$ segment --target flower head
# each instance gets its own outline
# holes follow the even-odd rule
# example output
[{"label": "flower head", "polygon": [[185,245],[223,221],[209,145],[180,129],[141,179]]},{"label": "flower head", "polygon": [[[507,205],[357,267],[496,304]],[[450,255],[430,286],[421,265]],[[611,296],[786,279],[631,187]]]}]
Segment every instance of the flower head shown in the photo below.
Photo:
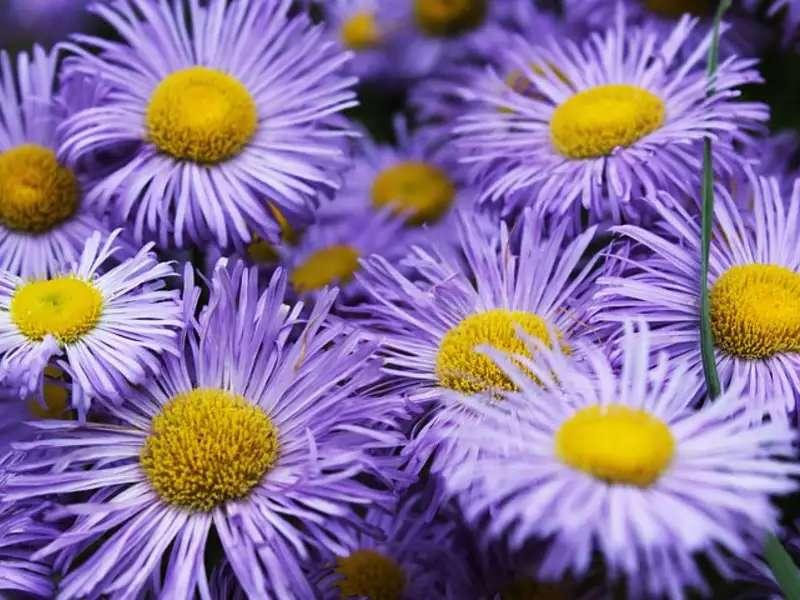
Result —
[{"label": "flower head", "polygon": [[[800,182],[796,183],[792,194],[786,200],[777,179],[752,177],[752,182],[739,185],[735,197],[723,188],[718,188],[715,215],[716,224],[711,252],[709,279],[711,321],[717,366],[723,387],[732,382],[742,382],[745,387],[750,419],[759,420],[766,414],[777,420],[784,420],[796,411],[800,375],[800,326],[795,313],[800,310],[800,253],[797,242],[800,207]],[[659,233],[633,226],[622,227],[618,230],[648,253],[632,262],[620,274],[599,278],[597,321],[616,324],[637,316],[650,324],[653,348],[676,359],[684,358],[692,364],[695,375],[692,399],[702,394],[699,321],[700,289],[700,255],[701,233],[698,220],[665,198],[665,205],[657,209],[662,219]],[[745,201],[752,202],[752,213],[741,208]]]},{"label": "flower head", "polygon": [[[96,230],[106,233],[110,230],[101,220],[97,209],[87,205],[85,194],[92,181],[86,170],[65,165],[57,155],[60,139],[56,128],[76,107],[76,102],[57,97],[56,72],[60,56],[57,51],[46,52],[37,45],[31,54],[19,53],[14,69],[8,53],[0,53],[0,103],[3,107],[0,123],[0,269],[25,277],[45,277],[53,273],[63,264],[77,259],[86,239]],[[86,86],[90,95],[96,88]]]},{"label": "flower head", "polygon": [[32,393],[40,398],[44,392],[43,370],[52,361],[71,378],[72,403],[84,416],[92,398],[102,395],[113,402],[126,386],[140,383],[159,370],[159,356],[175,351],[176,340],[183,321],[176,291],[164,289],[165,279],[175,275],[171,264],[159,262],[148,245],[130,258],[112,265],[119,250],[117,230],[104,240],[98,231],[88,239],[78,261],[61,269],[49,277],[24,279],[10,272],[0,272],[0,379],[17,387],[22,399]]},{"label": "flower head", "polygon": [[[592,222],[634,221],[651,214],[649,207],[658,190],[671,190],[681,197],[692,198],[699,187],[701,141],[710,133],[715,137],[715,161],[720,173],[730,173],[743,163],[733,142],[750,143],[751,133],[764,124],[769,112],[763,104],[735,101],[738,86],[759,80],[752,61],[730,58],[720,64],[713,93],[709,93],[703,61],[712,37],[710,33],[686,52],[697,19],[682,18],[667,35],[649,26],[629,27],[620,11],[615,25],[602,34],[593,35],[582,45],[553,37],[541,44],[518,36],[509,46],[507,62],[520,74],[512,81],[494,70],[485,75],[487,84],[461,90],[466,100],[473,103],[455,130],[465,163],[475,170],[483,191],[483,199],[512,206],[524,202],[555,218],[571,217],[578,226],[584,208]],[[535,84],[519,86],[519,78]]]},{"label": "flower head", "polygon": [[[5,498],[12,501],[45,494],[81,494],[82,503],[63,505],[63,515],[76,517],[68,531],[38,552],[37,557],[55,556],[62,567],[59,595],[66,599],[95,595],[140,594],[153,584],[165,595],[184,598],[209,587],[204,559],[212,530],[246,597],[312,597],[311,584],[299,566],[317,552],[342,553],[358,530],[357,507],[384,503],[387,494],[375,484],[385,476],[368,452],[380,434],[371,434],[370,419],[380,417],[380,403],[367,403],[360,391],[374,382],[379,372],[372,360],[375,346],[327,319],[336,291],[324,293],[306,318],[301,318],[302,305],[284,305],[286,277],[278,271],[265,291],[259,289],[257,270],[223,263],[215,270],[209,302],[197,318],[193,315],[200,293],[188,268],[185,274],[185,308],[191,327],[181,339],[181,356],[166,356],[162,372],[130,393],[115,411],[113,423],[49,423],[47,437],[17,446],[32,458],[18,465],[5,490]],[[80,552],[86,559],[79,564],[66,559]],[[29,454],[47,448],[44,459]]]},{"label": "flower head", "polygon": [[[592,227],[572,242],[566,243],[566,228],[562,225],[548,237],[544,237],[542,223],[527,211],[515,230],[510,232],[504,223],[487,236],[481,217],[460,215],[457,250],[466,258],[466,265],[445,245],[431,248],[415,247],[401,265],[418,276],[412,280],[383,258],[374,257],[365,262],[363,273],[358,279],[371,298],[362,307],[372,326],[382,332],[386,371],[412,400],[433,409],[419,435],[419,444],[408,447],[414,462],[421,466],[442,437],[434,432],[448,427],[456,408],[445,410],[444,396],[451,390],[465,395],[493,393],[514,388],[512,381],[476,348],[485,344],[512,352],[525,352],[525,347],[517,332],[549,340],[552,328],[567,346],[579,335],[594,261],[581,265],[580,261],[595,233]],[[450,451],[442,449],[442,458]]]},{"label": "flower head", "polygon": [[459,495],[469,522],[483,526],[488,539],[504,540],[512,551],[536,540],[546,548],[539,571],[544,580],[584,575],[598,551],[612,578],[626,578],[633,596],[683,598],[687,587],[708,591],[694,555],[703,552],[716,564],[725,566],[721,548],[739,556],[749,556],[764,534],[776,526],[777,513],[769,496],[795,491],[797,467],[784,460],[794,456],[794,434],[786,423],[764,423],[753,426],[747,414],[743,381],[735,381],[714,403],[696,412],[690,402],[697,375],[690,360],[651,356],[650,336],[644,325],[636,333],[629,322],[625,330],[621,370],[616,370],[602,350],[584,348],[581,366],[557,348],[550,350],[532,340],[542,358],[535,363],[488,350],[520,388],[505,395],[504,405],[474,404],[484,418],[459,431],[464,443],[484,448],[474,459],[456,467],[446,482]]},{"label": "flower head", "polygon": [[111,207],[118,220],[131,222],[137,238],[154,236],[161,244],[216,241],[221,246],[250,240],[252,232],[272,241],[278,237],[278,226],[269,216],[271,202],[293,221],[307,221],[321,191],[337,187],[342,138],[346,133],[335,113],[354,105],[353,80],[336,74],[347,59],[305,16],[289,17],[291,2],[284,0],[253,2],[214,0],[203,7],[185,0],[172,0],[158,8],[146,0],[125,0],[111,4],[96,4],[92,10],[117,28],[122,41],[114,42],[83,35],[68,66],[68,77],[99,74],[111,90],[103,104],[80,111],[64,124],[62,152],[71,162],[99,149],[135,142],[136,148],[124,164],[98,182],[87,197],[90,203]]}]

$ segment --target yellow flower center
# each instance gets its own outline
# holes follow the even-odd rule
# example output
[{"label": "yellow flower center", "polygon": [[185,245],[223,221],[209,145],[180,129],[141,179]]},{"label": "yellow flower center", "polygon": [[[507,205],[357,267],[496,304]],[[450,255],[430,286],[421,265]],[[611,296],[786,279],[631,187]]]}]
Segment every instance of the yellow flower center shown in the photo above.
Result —
[{"label": "yellow flower center", "polygon": [[416,225],[437,220],[448,211],[455,197],[455,187],[449,177],[438,167],[422,162],[406,161],[385,169],[375,178],[372,189],[373,204],[377,207],[391,206],[397,214],[407,215],[409,223]]},{"label": "yellow flower center", "polygon": [[30,233],[40,233],[45,232],[68,219],[76,212],[79,202],[79,186],[73,172],[59,163],[54,152],[48,148],[33,144],[24,144],[0,153],[0,224],[9,229]]},{"label": "yellow flower center", "polygon": [[68,419],[72,416],[69,403],[69,394],[66,388],[60,385],[48,382],[44,384],[44,406],[35,398],[30,398],[27,403],[28,410],[33,417],[40,419],[53,419],[57,420]]},{"label": "yellow flower center", "polygon": [[162,80],[152,94],[146,113],[146,124],[149,140],[161,151],[177,159],[214,164],[228,159],[239,153],[249,141],[257,129],[258,121],[256,105],[251,95],[242,83],[232,76],[211,68],[196,66],[173,72]]},{"label": "yellow flower center", "polygon": [[392,558],[372,550],[365,549],[356,551],[346,557],[337,559],[338,565],[336,571],[341,577],[338,583],[342,600],[357,597],[362,597],[372,600],[401,600],[406,582],[406,577],[402,568]]},{"label": "yellow flower center", "polygon": [[438,37],[457,36],[479,27],[485,20],[488,9],[488,0],[415,0],[414,5],[416,22],[420,30],[428,35]]},{"label": "yellow flower center", "polygon": [[22,285],[13,294],[10,305],[10,318],[24,336],[33,341],[41,341],[46,335],[52,335],[62,344],[70,344],[75,342],[94,328],[102,315],[104,300],[102,294],[91,282],[70,276],[65,276],[51,279],[34,281]]},{"label": "yellow flower center", "polygon": [[377,22],[373,13],[366,11],[357,12],[342,24],[340,32],[342,42],[347,47],[353,50],[360,51],[376,47],[380,43],[381,35]]},{"label": "yellow flower center", "polygon": [[706,16],[712,14],[713,10],[713,3],[709,0],[644,0],[644,4],[647,9],[662,16],[669,17],[679,17],[686,13],[698,16]]},{"label": "yellow flower center", "polygon": [[251,262],[258,265],[270,265],[275,263],[279,260],[279,255],[277,251],[271,244],[260,238],[255,238],[247,245],[246,249],[247,255]]},{"label": "yellow flower center", "polygon": [[726,271],[714,284],[710,292],[711,322],[716,345],[728,354],[745,359],[765,359],[780,353],[800,351],[800,274],[781,266],[765,264],[737,265]]},{"label": "yellow flower center", "polygon": [[556,455],[566,464],[608,483],[648,487],[657,481],[670,464],[674,456],[675,440],[669,428],[663,421],[644,411],[621,405],[591,406],[580,410],[562,424],[555,436]]},{"label": "yellow flower center", "polygon": [[541,340],[549,345],[550,339],[546,322],[536,314],[504,309],[494,309],[468,316],[447,332],[442,339],[436,358],[436,374],[441,386],[468,394],[491,390],[513,391],[517,388],[499,366],[490,358],[476,351],[476,346],[488,346],[509,353],[532,357],[529,348],[517,335],[516,328],[520,328],[531,337]]},{"label": "yellow flower center", "polygon": [[348,245],[333,245],[314,252],[300,265],[295,268],[291,275],[290,279],[293,286],[298,293],[304,293],[320,289],[328,285],[348,283],[358,269],[359,252],[353,247]]},{"label": "yellow flower center", "polygon": [[626,84],[611,84],[598,86],[575,94],[556,108],[550,121],[551,138],[557,150],[567,158],[580,159],[607,156],[616,148],[629,146],[656,130],[662,125],[665,119],[665,105],[659,97],[640,87]]},{"label": "yellow flower center", "polygon": [[220,389],[200,388],[179,394],[170,400],[152,421],[151,430],[140,455],[140,464],[157,494],[167,503],[195,511],[208,511],[228,501],[243,498],[258,484],[279,456],[278,432],[266,413],[240,396]]}]

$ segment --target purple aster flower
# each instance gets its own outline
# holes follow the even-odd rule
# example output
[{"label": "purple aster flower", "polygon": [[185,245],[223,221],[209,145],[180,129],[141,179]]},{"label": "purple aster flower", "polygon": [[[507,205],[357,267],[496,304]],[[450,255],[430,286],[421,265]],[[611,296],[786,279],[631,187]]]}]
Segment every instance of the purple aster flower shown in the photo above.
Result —
[{"label": "purple aster flower", "polygon": [[383,503],[386,495],[368,474],[382,475],[374,459],[363,450],[374,443],[364,415],[379,416],[358,391],[374,382],[380,370],[371,359],[376,348],[327,318],[336,290],[322,294],[306,320],[301,317],[302,305],[284,305],[286,277],[278,271],[265,291],[259,291],[257,269],[244,270],[242,262],[229,266],[222,262],[214,275],[207,307],[192,319],[199,294],[190,269],[185,272],[185,308],[192,325],[182,339],[183,356],[167,356],[161,373],[129,394],[125,403],[114,410],[115,423],[48,422],[46,438],[17,446],[22,451],[50,450],[17,466],[6,487],[5,501],[51,494],[95,493],[63,508],[63,514],[76,516],[69,530],[33,556],[38,559],[54,555],[64,571],[59,586],[60,599],[123,594],[135,598],[154,585],[162,597],[207,597],[209,584],[204,559],[207,546],[218,543],[247,598],[311,598],[312,586],[299,567],[318,553],[343,553],[360,526],[356,507]]},{"label": "purple aster flower", "polygon": [[[32,502],[21,500],[16,502],[0,502],[0,596],[6,598],[5,592],[15,592],[32,596],[36,598],[52,598],[54,591],[51,565],[47,562],[32,560],[31,554],[59,535],[60,531],[56,527],[41,520],[41,513],[47,508],[47,504],[39,500]],[[8,477],[8,469],[19,460],[19,455],[4,453],[0,458],[0,494]]]},{"label": "purple aster flower", "polygon": [[395,215],[388,209],[377,211],[363,209],[334,219],[321,220],[307,229],[296,247],[285,245],[281,248],[283,262],[287,268],[292,289],[299,296],[325,293],[325,288],[332,285],[340,286],[342,290],[340,301],[351,302],[362,294],[361,284],[353,278],[362,267],[360,260],[374,254],[394,259],[404,254],[407,249],[405,220]]},{"label": "purple aster flower", "polygon": [[764,104],[734,101],[738,86],[760,80],[751,61],[731,57],[720,64],[714,93],[707,97],[707,78],[702,62],[711,40],[710,33],[688,53],[684,49],[698,20],[683,17],[666,38],[653,27],[628,27],[620,10],[615,26],[601,35],[596,33],[582,46],[563,40],[547,40],[542,46],[517,36],[509,45],[508,60],[527,81],[535,82],[534,92],[490,69],[486,86],[462,90],[466,100],[476,103],[455,129],[464,162],[474,169],[483,189],[483,199],[511,206],[524,202],[557,219],[568,217],[580,224],[581,208],[586,209],[591,222],[634,220],[641,218],[658,190],[672,190],[686,197],[696,196],[701,168],[701,139],[709,134],[715,139],[715,156],[719,174],[732,173],[745,163],[734,143],[751,144],[751,132],[760,128],[769,116]]},{"label": "purple aster flower", "polygon": [[292,1],[234,2],[212,0],[204,7],[185,0],[171,0],[155,4],[147,0],[119,0],[95,5],[91,9],[114,26],[123,40],[119,42],[88,36],[74,36],[83,46],[70,46],[76,54],[68,63],[68,76],[99,74],[112,91],[103,104],[81,111],[65,122],[62,154],[71,162],[97,150],[132,142],[137,147],[127,161],[92,187],[87,201],[112,208],[117,220],[130,223],[137,239],[154,236],[160,244],[215,241],[221,246],[250,240],[253,232],[270,241],[278,238],[278,225],[269,216],[268,199],[292,222],[307,221],[320,194],[338,186],[338,172],[342,158],[342,141],[348,133],[336,113],[355,104],[351,87],[355,80],[336,73],[348,59],[305,16],[288,17]]},{"label": "purple aster flower", "polygon": [[319,220],[339,220],[354,214],[390,209],[407,221],[412,239],[417,239],[421,242],[451,233],[455,225],[455,208],[470,209],[475,205],[474,193],[466,180],[451,148],[440,139],[440,132],[433,128],[425,128],[410,132],[404,116],[394,118],[395,146],[375,143],[365,132],[352,159],[352,165],[345,177],[345,183],[332,202],[325,204],[319,213]]},{"label": "purple aster flower", "polygon": [[380,82],[382,86],[399,84],[408,79],[416,77],[430,69],[430,65],[420,64],[415,54],[409,51],[408,10],[404,2],[386,2],[379,0],[330,0],[320,4],[324,12],[326,26],[331,36],[339,40],[342,46],[353,53],[353,59],[347,68],[363,82]]},{"label": "purple aster flower", "polygon": [[113,265],[118,230],[105,239],[98,231],[88,239],[78,261],[48,278],[26,280],[10,272],[0,271],[0,381],[17,386],[22,399],[32,393],[41,399],[44,385],[43,376],[45,367],[52,361],[71,378],[72,405],[84,416],[91,400],[100,394],[114,401],[119,391],[131,384],[139,384],[159,369],[159,355],[176,352],[177,330],[184,325],[176,291],[164,289],[164,279],[175,275],[172,265],[159,262],[148,244],[133,257]]},{"label": "purple aster flower", "polygon": [[468,395],[507,389],[512,385],[504,373],[474,348],[486,344],[518,353],[526,350],[516,331],[549,340],[548,328],[555,328],[566,345],[585,331],[582,314],[588,300],[594,258],[581,265],[582,258],[595,233],[593,227],[566,244],[566,223],[558,227],[545,239],[541,222],[527,210],[513,232],[503,224],[490,237],[483,234],[479,216],[460,216],[458,240],[467,265],[453,257],[448,246],[430,248],[415,247],[401,265],[415,274],[414,281],[382,257],[372,257],[365,262],[358,280],[371,298],[361,307],[382,335],[386,373],[393,378],[412,402],[432,409],[414,433],[415,441],[406,448],[414,466],[421,469],[435,448],[443,463],[459,455],[460,447],[451,443],[446,433],[460,407],[456,404],[446,409],[440,399],[449,390]]},{"label": "purple aster flower", "polygon": [[544,580],[585,575],[596,551],[602,557],[611,579],[626,578],[631,597],[685,599],[687,586],[708,592],[694,555],[700,553],[724,570],[726,550],[737,556],[749,556],[766,532],[775,528],[778,514],[769,497],[795,491],[798,467],[787,460],[794,457],[795,434],[785,422],[751,424],[746,408],[745,382],[737,379],[716,401],[697,412],[691,408],[691,397],[698,376],[691,361],[651,354],[650,334],[643,323],[638,333],[626,323],[621,371],[616,371],[603,351],[584,347],[582,368],[556,346],[552,351],[532,338],[528,340],[540,355],[536,361],[486,350],[515,382],[519,390],[505,393],[498,404],[471,403],[484,416],[478,423],[459,430],[463,443],[484,449],[472,460],[456,467],[446,480],[452,491],[460,495],[467,520],[483,528],[486,538],[503,540],[512,551],[537,539],[548,548],[538,571]]},{"label": "purple aster flower", "polygon": [[453,61],[481,60],[492,55],[496,49],[491,42],[495,39],[492,34],[507,28],[517,28],[534,20],[538,14],[532,2],[514,0],[508,1],[469,0],[457,2],[446,0],[406,0],[391,2],[376,0],[333,0],[319,3],[323,8],[329,28],[345,47],[355,53],[352,69],[363,79],[384,85],[401,84],[412,79],[420,79],[448,68]]},{"label": "purple aster flower", "polygon": [[[56,51],[46,52],[37,45],[31,55],[20,53],[16,59],[16,70],[7,52],[0,53],[0,102],[3,108],[0,114],[0,270],[27,277],[48,277],[65,262],[76,261],[87,238],[96,230],[108,233],[109,229],[85,201],[84,194],[91,181],[85,169],[73,169],[61,163],[56,155],[60,139],[56,128],[75,106],[74,99],[71,106],[59,100],[56,95],[56,72],[59,56]],[[96,89],[87,85],[85,92],[90,94]]]},{"label": "purple aster flower", "polygon": [[[796,412],[800,377],[800,244],[800,180],[790,197],[785,199],[775,178],[753,178],[752,183],[738,186],[736,200],[726,189],[718,188],[708,281],[711,306],[711,322],[716,348],[717,367],[723,388],[738,381],[745,385],[748,417],[757,422],[766,414],[779,421]],[[698,218],[671,203],[657,208],[662,221],[658,232],[632,226],[619,227],[618,231],[647,250],[649,255],[630,262],[621,274],[599,279],[597,322],[618,323],[640,316],[650,324],[653,348],[677,360],[685,360],[693,368],[691,399],[699,398],[703,389],[699,325],[701,233]],[[742,197],[752,204],[752,214],[741,209]]]},{"label": "purple aster flower", "polygon": [[415,600],[423,598],[454,598],[454,583],[464,578],[467,567],[463,553],[454,546],[454,526],[452,522],[426,519],[419,511],[413,496],[408,500],[402,501],[395,512],[374,509],[369,511],[363,519],[370,529],[361,535],[343,552],[333,556],[326,556],[312,571],[311,578],[316,582],[320,600],[338,600],[342,598],[362,598],[372,600]]}]

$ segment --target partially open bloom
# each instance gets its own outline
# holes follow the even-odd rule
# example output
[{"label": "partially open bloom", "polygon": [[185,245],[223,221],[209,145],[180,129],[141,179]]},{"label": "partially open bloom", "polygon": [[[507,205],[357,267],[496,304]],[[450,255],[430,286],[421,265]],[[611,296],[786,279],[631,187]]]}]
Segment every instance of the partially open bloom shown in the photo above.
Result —
[{"label": "partially open bloom", "polygon": [[289,281],[296,295],[313,295],[324,291],[327,287],[335,285],[342,288],[342,301],[350,301],[362,294],[362,288],[354,276],[362,269],[361,260],[373,255],[388,257],[393,259],[403,255],[407,248],[407,237],[404,219],[397,216],[388,208],[377,211],[363,208],[350,213],[345,213],[331,219],[323,219],[308,228],[296,247],[284,246],[281,251],[289,273]]},{"label": "partially open bloom", "polygon": [[[215,272],[208,304],[198,317],[193,316],[200,293],[188,268],[185,275],[185,311],[191,327],[181,339],[181,355],[165,357],[163,371],[140,387],[129,391],[123,404],[115,408],[113,423],[48,422],[47,437],[17,446],[28,454],[48,448],[45,456],[32,455],[17,466],[5,489],[5,499],[13,501],[48,494],[70,494],[62,513],[76,516],[70,528],[34,556],[38,558],[54,555],[61,566],[59,597],[66,599],[123,594],[135,597],[154,586],[164,597],[189,598],[209,587],[204,557],[212,530],[242,589],[251,598],[312,598],[312,589],[300,565],[317,552],[343,553],[359,526],[355,512],[360,505],[377,506],[387,498],[375,484],[383,475],[365,450],[372,442],[365,424],[376,415],[375,405],[366,402],[359,391],[374,382],[379,370],[371,360],[376,348],[327,318],[336,291],[321,295],[307,318],[300,318],[302,305],[284,305],[286,277],[278,271],[265,291],[259,289],[257,270],[221,263]],[[81,563],[68,560],[81,553]]]},{"label": "partially open bloom", "polygon": [[176,275],[170,263],[159,262],[147,245],[134,256],[112,265],[117,251],[117,231],[105,239],[97,232],[88,239],[78,261],[63,268],[49,277],[26,279],[0,270],[0,381],[17,388],[21,397],[26,400],[31,393],[40,398],[44,391],[44,372],[47,365],[53,363],[71,378],[72,404],[84,415],[92,398],[102,395],[112,400],[128,385],[142,383],[146,378],[159,370],[159,357],[166,353],[174,353],[179,330],[183,322],[176,291],[165,289],[165,280]]},{"label": "partially open bloom", "polygon": [[[711,323],[718,371],[723,387],[737,381],[745,386],[748,416],[757,422],[767,413],[774,419],[783,420],[796,412],[800,386],[800,211],[800,181],[795,183],[794,192],[786,200],[775,178],[753,178],[752,184],[739,186],[735,198],[744,197],[752,204],[752,213],[742,209],[726,189],[718,188],[715,210],[715,225],[709,267]],[[650,253],[631,262],[621,275],[599,278],[597,321],[616,324],[637,316],[650,324],[653,348],[677,359],[686,359],[694,371],[692,399],[703,393],[700,341],[700,257],[701,234],[699,220],[678,207],[664,206],[658,209],[662,220],[659,233],[634,226],[622,226],[618,231]]]},{"label": "partially open bloom", "polygon": [[16,70],[7,52],[0,54],[0,200],[0,269],[25,277],[50,275],[66,262],[76,260],[87,238],[96,230],[108,233],[108,229],[84,199],[91,179],[84,170],[64,165],[57,156],[60,139],[56,128],[69,113],[68,106],[57,97],[56,76],[59,55],[57,51],[46,52],[37,45],[31,55],[20,53],[16,59]]},{"label": "partially open bloom", "polygon": [[[702,138],[710,135],[715,141],[715,162],[720,173],[729,173],[746,163],[733,143],[747,144],[769,116],[765,104],[735,101],[738,87],[760,80],[752,61],[732,57],[722,62],[716,76],[713,93],[709,93],[703,61],[712,38],[710,33],[686,52],[698,20],[687,17],[681,19],[667,35],[649,26],[629,27],[621,11],[613,28],[593,36],[580,46],[571,41],[552,38],[539,44],[537,39],[515,38],[509,45],[507,62],[520,74],[513,81],[491,69],[485,76],[487,84],[461,90],[466,100],[473,102],[455,130],[465,163],[475,170],[485,199],[510,208],[523,203],[557,219],[570,218],[579,226],[584,209],[591,222],[635,221],[650,213],[649,206],[658,190],[671,190],[681,197],[694,197],[700,183]],[[519,79],[536,84],[519,86]]]},{"label": "partially open bloom", "polygon": [[475,205],[475,195],[459,165],[455,154],[441,141],[439,128],[425,128],[410,132],[406,118],[396,117],[393,122],[396,140],[395,145],[381,144],[371,140],[366,134],[357,146],[352,159],[352,166],[345,176],[345,183],[333,201],[324,205],[319,213],[320,220],[336,220],[363,213],[389,211],[405,220],[410,237],[422,243],[452,234],[455,226],[457,209],[467,211]]},{"label": "partially open bloom", "polygon": [[[417,247],[400,264],[416,275],[412,280],[385,259],[374,257],[365,261],[359,281],[371,298],[362,306],[372,325],[382,333],[386,372],[413,402],[432,408],[427,425],[418,432],[421,446],[410,445],[408,451],[418,467],[425,463],[433,446],[438,446],[441,437],[436,431],[448,427],[458,406],[445,410],[444,396],[453,391],[464,395],[492,393],[514,388],[505,374],[475,348],[488,345],[514,352],[525,352],[525,347],[517,334],[518,330],[541,339],[550,340],[549,331],[553,327],[567,347],[586,330],[582,318],[595,260],[582,264],[581,259],[595,233],[592,228],[566,244],[566,225],[559,226],[549,237],[545,237],[542,224],[528,211],[511,233],[504,223],[487,236],[478,216],[461,216],[458,234],[458,249],[467,259],[463,266],[446,244],[428,249]],[[443,460],[450,451],[443,448],[440,453]]]},{"label": "partially open bloom", "polygon": [[402,502],[395,511],[370,510],[364,518],[373,530],[373,535],[362,534],[342,554],[326,556],[313,568],[312,577],[316,582],[321,600],[338,600],[342,598],[367,598],[371,600],[414,600],[424,598],[450,598],[448,591],[461,578],[466,567],[464,554],[455,547],[454,524],[443,521],[426,519],[417,509],[413,498]]},{"label": "partially open bloom", "polygon": [[550,350],[534,339],[529,340],[542,356],[536,361],[487,350],[519,388],[505,394],[502,404],[473,403],[484,418],[459,432],[463,443],[481,447],[484,451],[458,467],[447,480],[453,491],[460,492],[466,517],[490,539],[503,540],[512,550],[536,539],[547,548],[539,570],[545,580],[586,574],[595,552],[600,553],[611,579],[626,578],[631,597],[685,599],[688,586],[708,591],[694,554],[704,553],[714,565],[725,566],[724,550],[743,557],[760,547],[764,532],[776,528],[777,512],[769,497],[796,490],[793,442],[795,435],[786,422],[751,424],[746,408],[745,381],[733,380],[724,394],[698,412],[689,402],[698,376],[691,361],[652,355],[649,335],[645,325],[636,333],[629,322],[624,335],[621,370],[616,370],[602,350],[586,348],[581,366],[557,348]]},{"label": "partially open bloom", "polygon": [[122,0],[115,3],[95,4],[93,10],[117,29],[121,42],[77,35],[83,46],[71,46],[76,55],[68,62],[68,76],[97,75],[112,89],[103,104],[80,111],[65,123],[62,153],[71,163],[92,152],[126,143],[137,145],[127,161],[98,182],[87,197],[90,203],[112,207],[117,220],[129,222],[137,238],[155,237],[161,245],[215,241],[221,246],[250,239],[253,232],[270,241],[278,237],[278,226],[270,216],[269,202],[277,206],[292,222],[307,221],[320,193],[338,186],[342,137],[347,134],[335,113],[354,105],[353,80],[336,73],[348,58],[304,16],[290,17],[291,0],[267,0],[260,2],[213,0],[201,8],[196,1],[174,0],[156,6],[148,0]]}]

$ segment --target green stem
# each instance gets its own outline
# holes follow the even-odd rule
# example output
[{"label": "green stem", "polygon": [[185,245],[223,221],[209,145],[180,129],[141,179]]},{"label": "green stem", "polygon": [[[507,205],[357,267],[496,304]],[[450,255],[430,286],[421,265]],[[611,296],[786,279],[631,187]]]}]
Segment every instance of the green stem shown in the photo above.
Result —
[{"label": "green stem", "polygon": [[[714,214],[714,180],[712,142],[710,137],[705,137],[703,147],[701,266],[701,296],[700,300],[701,320],[701,352],[705,379],[709,397],[713,399],[718,397],[722,391],[715,360],[713,332],[711,327],[709,291],[708,286],[709,260]],[[790,556],[777,537],[773,533],[768,533],[764,545],[763,555],[785,597],[791,600],[800,600],[800,572]],[[719,36],[720,24],[725,13],[731,6],[732,0],[721,0],[715,18],[711,45],[708,56],[708,95],[714,94],[719,56]]]},{"label": "green stem", "polygon": [[[715,360],[713,332],[711,325],[708,280],[710,247],[713,228],[714,208],[714,179],[712,141],[710,137],[705,137],[703,147],[702,208],[701,264],[700,299],[701,323],[701,355],[707,390],[712,399],[720,396],[721,388]],[[716,76],[719,58],[720,25],[724,15],[731,5],[731,0],[721,0],[714,21],[711,45],[709,49],[707,73],[709,81],[707,95],[712,96],[715,92]]]}]

